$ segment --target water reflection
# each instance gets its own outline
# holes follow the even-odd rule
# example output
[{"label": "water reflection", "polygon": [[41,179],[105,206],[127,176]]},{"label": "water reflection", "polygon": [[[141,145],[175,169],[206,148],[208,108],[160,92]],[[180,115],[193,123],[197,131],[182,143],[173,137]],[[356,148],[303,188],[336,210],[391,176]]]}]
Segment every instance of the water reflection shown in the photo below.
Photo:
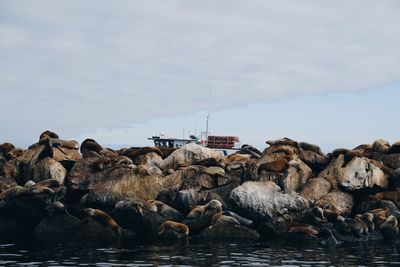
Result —
[{"label": "water reflection", "polygon": [[394,245],[383,242],[353,243],[339,246],[330,250],[315,243],[299,243],[276,241],[267,241],[251,243],[239,242],[206,242],[193,240],[189,242],[152,244],[113,244],[69,242],[55,242],[39,240],[32,240],[28,242],[21,240],[14,243],[0,241],[0,266],[10,265],[51,266],[86,266],[90,265],[103,266],[230,266],[330,266],[373,265],[377,266],[400,265],[400,257]]}]

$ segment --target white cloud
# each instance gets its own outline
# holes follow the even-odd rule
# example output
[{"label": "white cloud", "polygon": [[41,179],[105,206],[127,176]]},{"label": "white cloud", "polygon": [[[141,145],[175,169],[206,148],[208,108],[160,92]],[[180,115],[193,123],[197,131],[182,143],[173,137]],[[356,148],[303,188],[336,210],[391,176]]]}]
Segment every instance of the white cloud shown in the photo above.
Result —
[{"label": "white cloud", "polygon": [[39,134],[41,130],[51,128],[68,137],[94,132],[98,129],[120,128],[133,123],[141,123],[162,116],[166,117],[207,109],[210,68],[213,76],[213,109],[222,109],[275,100],[306,94],[321,94],[340,91],[360,91],[375,88],[398,81],[400,74],[400,36],[398,32],[400,3],[396,1],[349,1],[200,1],[121,1],[111,3],[107,1],[87,1],[83,2],[63,1],[2,1],[0,9],[0,98],[5,99],[0,106],[0,125],[8,125],[2,132],[2,136],[18,140],[25,140]]}]

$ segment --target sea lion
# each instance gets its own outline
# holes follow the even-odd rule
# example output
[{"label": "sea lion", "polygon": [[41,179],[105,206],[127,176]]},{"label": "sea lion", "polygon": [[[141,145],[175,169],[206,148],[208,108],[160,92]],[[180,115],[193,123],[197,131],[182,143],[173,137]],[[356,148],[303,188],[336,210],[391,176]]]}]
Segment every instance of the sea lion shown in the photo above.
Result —
[{"label": "sea lion", "polygon": [[130,158],[123,156],[118,156],[109,158],[109,157],[102,156],[95,160],[92,164],[92,168],[93,166],[94,170],[101,171],[108,169],[112,169],[120,167],[131,168],[134,166],[132,161]]},{"label": "sea lion", "polygon": [[297,141],[290,139],[285,137],[285,138],[280,139],[276,140],[267,140],[266,143],[271,146],[283,146],[287,145],[288,146],[292,146],[298,148],[299,146]]},{"label": "sea lion", "polygon": [[248,154],[257,159],[260,159],[261,157],[262,152],[255,148],[249,145],[242,145],[242,146],[239,152],[237,153],[244,154]]},{"label": "sea lion", "polygon": [[385,153],[390,147],[390,145],[388,141],[381,139],[377,139],[379,140],[374,141],[372,145],[374,151],[380,153]]},{"label": "sea lion", "polygon": [[344,168],[354,159],[352,158],[358,157],[362,158],[363,156],[363,155],[362,151],[358,150],[349,150],[348,152],[344,154],[344,162],[342,166],[342,168]]},{"label": "sea lion", "polygon": [[62,185],[58,180],[54,179],[45,179],[47,180],[43,180],[38,182],[33,186],[38,186],[52,188],[58,188],[62,186]]},{"label": "sea lion", "polygon": [[56,215],[64,214],[68,214],[68,213],[64,205],[64,204],[59,201],[55,201],[57,202],[53,202],[47,205],[45,209],[49,217],[53,217]]},{"label": "sea lion", "polygon": [[25,151],[24,149],[20,148],[17,147],[10,151],[4,156],[7,161],[9,161],[18,157],[22,155]]},{"label": "sea lion", "polygon": [[331,230],[326,228],[324,228],[319,232],[319,236],[324,239],[320,241],[320,243],[325,246],[329,246],[330,247],[335,246],[339,244],[340,244],[334,236]]},{"label": "sea lion", "polygon": [[379,226],[379,227],[385,238],[389,239],[393,239],[396,238],[399,232],[398,227],[398,222],[395,216],[391,215]]},{"label": "sea lion", "polygon": [[324,210],[321,208],[317,206],[316,206],[311,209],[311,211],[308,217],[310,221],[310,223],[314,224],[318,224],[325,223],[328,221],[325,217],[324,214]]},{"label": "sea lion", "polygon": [[338,148],[332,151],[332,152],[328,154],[329,158],[330,159],[334,159],[334,158],[336,159],[339,155],[344,154],[344,155],[348,153],[350,150],[346,148]]},{"label": "sea lion", "polygon": [[182,213],[181,213],[177,210],[162,202],[157,200],[148,200],[147,203],[148,201],[151,205],[155,205],[157,209],[157,213],[161,215],[162,217],[170,219],[176,221],[181,221],[184,217]]},{"label": "sea lion", "polygon": [[312,237],[316,237],[320,234],[319,233],[312,225],[300,223],[292,222],[288,224],[288,230],[286,230],[290,233],[301,233]]},{"label": "sea lion", "polygon": [[251,155],[247,154],[240,154],[236,153],[225,157],[223,160],[224,164],[228,165],[229,164],[233,164],[237,163],[242,164],[248,163],[250,161]]},{"label": "sea lion", "polygon": [[228,216],[235,218],[240,224],[245,226],[248,227],[253,227],[254,225],[253,221],[245,218],[231,211],[223,211],[222,214]]},{"label": "sea lion", "polygon": [[208,167],[204,169],[203,168],[202,172],[208,175],[212,176],[216,176],[227,177],[227,176],[224,169],[219,167]]},{"label": "sea lion", "polygon": [[342,234],[349,234],[353,231],[352,230],[351,226],[350,226],[348,221],[342,216],[337,216],[334,223],[335,228]]},{"label": "sea lion", "polygon": [[389,154],[396,154],[400,153],[400,141],[396,141],[398,142],[393,143],[387,151],[386,153]]},{"label": "sea lion", "polygon": [[361,218],[365,223],[368,227],[369,232],[373,232],[375,230],[374,215],[371,213],[370,213],[367,212],[363,214]]},{"label": "sea lion", "polygon": [[211,221],[210,225],[213,225],[218,222],[223,222],[236,225],[240,225],[240,222],[235,218],[228,215],[226,215],[222,212],[221,212],[214,214],[212,218],[211,217]]},{"label": "sea lion", "polygon": [[360,220],[346,218],[345,220],[346,220],[349,225],[351,229],[351,230],[356,237],[362,237],[360,236],[366,232],[364,232],[365,228],[364,225],[359,221]]},{"label": "sea lion", "polygon": [[259,176],[261,172],[261,171],[265,170],[269,172],[283,172],[289,168],[289,163],[287,159],[285,158],[280,158],[271,162],[264,163],[259,166],[257,172]]},{"label": "sea lion", "polygon": [[85,209],[85,211],[89,216],[99,223],[104,227],[109,227],[113,229],[118,236],[121,236],[122,230],[122,228],[117,224],[113,218],[106,213],[98,209],[89,208]]},{"label": "sea lion", "polygon": [[366,224],[362,218],[362,215],[361,214],[357,214],[356,216],[355,214],[354,220],[356,220],[358,222],[362,225],[364,234],[368,234],[369,232],[369,228],[367,224]]},{"label": "sea lion", "polygon": [[164,234],[163,233],[167,230],[171,230],[185,234],[187,237],[189,234],[189,227],[185,224],[173,221],[167,220],[160,225],[158,235]]},{"label": "sea lion", "polygon": [[92,139],[85,139],[82,143],[80,149],[81,153],[84,158],[89,157],[100,157],[100,151],[104,149],[94,140]]},{"label": "sea lion", "polygon": [[14,149],[15,149],[15,146],[13,144],[9,143],[6,142],[6,143],[1,144],[0,147],[0,156],[1,154],[4,158],[5,157],[7,153],[8,153]]},{"label": "sea lion", "polygon": [[122,200],[117,202],[114,207],[114,210],[123,209],[131,209],[135,211],[137,215],[143,216],[145,212],[157,212],[157,208],[156,204],[147,202],[147,201],[139,199],[125,199],[127,200]]},{"label": "sea lion", "polygon": [[220,201],[216,200],[211,200],[206,204],[202,206],[197,206],[189,212],[189,214],[185,217],[189,219],[194,219],[200,217],[205,211],[210,210],[215,210],[217,213],[222,211],[222,205]]},{"label": "sea lion", "polygon": [[163,157],[163,153],[161,151],[158,147],[147,147],[137,148],[133,147],[126,150],[121,153],[121,156],[125,156],[129,158],[134,161],[138,156],[144,155],[148,153],[155,153],[159,155],[161,157]]},{"label": "sea lion", "polygon": [[311,151],[318,154],[322,154],[320,147],[316,145],[305,142],[301,142],[300,141],[299,146],[301,149]]},{"label": "sea lion", "polygon": [[380,192],[370,196],[370,199],[375,201],[384,200],[389,200],[393,202],[398,206],[399,206],[400,193],[397,191],[383,191],[385,192]]},{"label": "sea lion", "polygon": [[206,159],[205,159],[196,163],[198,165],[206,167],[217,167],[224,168],[225,166],[225,164],[219,160],[215,158],[208,158]]},{"label": "sea lion", "polygon": [[57,135],[55,132],[54,132],[47,130],[43,132],[42,132],[39,137],[39,140],[41,140],[45,138],[50,138],[59,139],[58,133]]}]

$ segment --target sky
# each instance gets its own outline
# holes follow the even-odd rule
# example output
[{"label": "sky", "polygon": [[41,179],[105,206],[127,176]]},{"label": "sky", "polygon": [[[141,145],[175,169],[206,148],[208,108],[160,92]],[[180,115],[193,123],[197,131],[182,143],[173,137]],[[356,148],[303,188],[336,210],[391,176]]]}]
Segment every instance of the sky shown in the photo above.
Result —
[{"label": "sky", "polygon": [[61,138],[81,140],[90,137],[102,144],[114,147],[150,144],[147,137],[157,134],[180,137],[205,130],[206,115],[210,112],[210,133],[217,135],[238,135],[242,142],[265,148],[265,140],[286,137],[317,144],[327,151],[340,147],[351,147],[383,138],[392,142],[400,140],[399,108],[400,88],[400,1],[357,0],[319,1],[314,0],[246,1],[182,1],[172,0],[120,1],[116,2],[96,0],[83,1],[3,0],[0,5],[0,142],[10,142],[24,147],[36,142],[40,133],[47,129],[57,132]]}]

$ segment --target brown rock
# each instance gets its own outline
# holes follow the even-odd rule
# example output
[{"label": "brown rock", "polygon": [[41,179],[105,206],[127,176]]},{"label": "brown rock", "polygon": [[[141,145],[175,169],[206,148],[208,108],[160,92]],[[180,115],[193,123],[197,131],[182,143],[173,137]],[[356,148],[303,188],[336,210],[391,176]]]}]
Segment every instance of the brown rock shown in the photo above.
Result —
[{"label": "brown rock", "polygon": [[339,215],[343,215],[343,216],[347,215],[351,213],[354,202],[352,195],[348,193],[346,193],[339,191],[333,191],[327,194],[316,202],[316,205],[322,207],[326,207],[331,210],[335,212]]},{"label": "brown rock", "polygon": [[328,194],[332,187],[330,182],[324,178],[322,177],[317,177],[319,178],[314,178],[310,179],[304,184],[299,192],[299,195],[311,201],[315,202],[327,194]]}]

